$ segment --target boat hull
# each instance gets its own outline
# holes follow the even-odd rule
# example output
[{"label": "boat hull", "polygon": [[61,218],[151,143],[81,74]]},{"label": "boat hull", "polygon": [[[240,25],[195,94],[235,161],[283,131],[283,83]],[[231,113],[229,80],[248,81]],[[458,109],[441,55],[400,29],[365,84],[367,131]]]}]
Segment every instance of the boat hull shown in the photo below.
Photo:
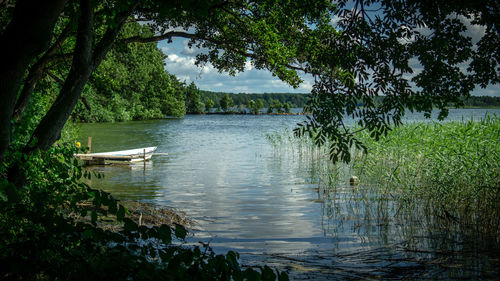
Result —
[{"label": "boat hull", "polygon": [[140,162],[149,160],[152,156],[157,147],[147,147],[136,149],[126,150],[107,152],[98,153],[82,154],[75,154],[75,158],[76,157],[82,160],[87,164],[127,164],[136,162]]}]

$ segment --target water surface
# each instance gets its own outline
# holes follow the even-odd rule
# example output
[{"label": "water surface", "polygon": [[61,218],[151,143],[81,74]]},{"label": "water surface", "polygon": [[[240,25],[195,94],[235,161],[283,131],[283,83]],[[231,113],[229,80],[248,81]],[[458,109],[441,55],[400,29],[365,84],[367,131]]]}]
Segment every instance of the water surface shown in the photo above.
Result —
[{"label": "water surface", "polygon": [[[167,152],[170,156],[155,156],[144,168],[143,164],[92,167],[105,175],[105,179],[92,179],[91,186],[109,191],[118,198],[144,201],[181,210],[196,221],[193,241],[209,242],[216,252],[235,250],[241,253],[243,264],[269,264],[290,270],[293,279],[400,278],[494,278],[498,272],[496,268],[500,264],[498,252],[486,250],[497,249],[498,242],[472,237],[456,237],[449,233],[431,232],[424,226],[408,227],[408,223],[393,219],[394,213],[389,202],[386,211],[381,211],[379,206],[362,202],[353,203],[345,198],[352,196],[352,189],[347,185],[340,184],[335,194],[327,194],[320,189],[314,175],[314,163],[306,162],[299,157],[277,153],[265,137],[267,133],[293,129],[295,124],[304,120],[305,116],[285,115],[188,115],[181,119],[81,125],[82,143],[86,144],[86,136],[92,136],[92,152],[99,152],[153,146],[158,146],[157,152]],[[450,120],[484,116],[485,110],[462,110],[450,110]],[[409,115],[408,121],[423,119],[422,115]],[[486,110],[499,115],[500,110]],[[383,220],[373,218],[382,216]]]}]

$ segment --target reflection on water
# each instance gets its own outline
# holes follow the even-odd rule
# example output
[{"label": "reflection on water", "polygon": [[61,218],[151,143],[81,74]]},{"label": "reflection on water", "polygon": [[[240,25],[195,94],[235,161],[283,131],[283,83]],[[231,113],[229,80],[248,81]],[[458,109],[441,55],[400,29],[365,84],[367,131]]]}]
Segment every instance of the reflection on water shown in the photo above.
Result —
[{"label": "reflection on water", "polygon": [[[170,156],[156,156],[144,167],[142,163],[129,166],[120,165],[90,168],[104,173],[105,179],[92,179],[91,186],[109,191],[119,198],[147,201],[183,210],[198,223],[192,241],[207,241],[218,252],[234,249],[242,253],[242,261],[249,265],[263,262],[292,270],[291,278],[338,279],[353,278],[433,278],[479,277],[494,278],[498,273],[500,248],[498,238],[482,239],[475,237],[461,237],[427,224],[423,214],[399,211],[389,197],[384,200],[367,185],[354,189],[348,186],[340,186],[335,190],[323,191],[315,175],[317,163],[305,161],[295,154],[277,153],[265,138],[266,133],[293,127],[298,122],[304,120],[305,116],[269,116],[212,115],[208,116],[187,116],[181,119],[105,124],[82,124],[82,144],[88,135],[93,137],[93,151],[98,152],[152,146],[158,146],[157,152],[168,152]],[[463,115],[470,116],[473,111],[450,111],[457,120]],[[476,110],[474,116],[485,115]]]}]

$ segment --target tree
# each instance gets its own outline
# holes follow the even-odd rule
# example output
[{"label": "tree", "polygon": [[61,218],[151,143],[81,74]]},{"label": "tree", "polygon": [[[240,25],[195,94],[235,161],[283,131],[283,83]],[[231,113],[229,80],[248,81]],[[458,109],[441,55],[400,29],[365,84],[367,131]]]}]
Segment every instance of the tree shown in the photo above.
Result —
[{"label": "tree", "polygon": [[[0,146],[0,154],[2,158],[10,142],[10,126],[22,75],[38,53],[44,52],[51,35],[59,32],[53,28],[56,20],[78,22],[70,25],[77,28],[73,43],[61,56],[72,59],[72,64],[52,108],[46,113],[32,134],[31,141],[25,148],[25,152],[48,148],[58,137],[62,128],[81,96],[82,91],[91,74],[99,65],[117,39],[118,34],[129,16],[141,21],[150,22],[149,27],[155,36],[133,36],[129,38],[120,39],[121,42],[150,42],[177,37],[190,38],[191,43],[210,50],[208,54],[199,54],[198,63],[210,62],[221,71],[228,71],[232,74],[243,70],[247,59],[251,59],[258,68],[268,68],[277,76],[296,87],[300,81],[296,71],[287,67],[295,55],[285,51],[287,36],[271,36],[288,30],[283,26],[293,26],[296,32],[306,26],[305,18],[313,18],[318,12],[310,9],[308,5],[289,5],[285,3],[278,3],[263,10],[265,3],[237,2],[208,1],[178,2],[173,3],[158,1],[125,1],[119,0],[92,5],[91,0],[81,0],[53,1],[50,6],[44,6],[39,9],[40,13],[34,12],[38,1],[22,0],[16,2],[15,11],[6,28],[2,31],[0,43],[5,46],[40,46],[27,56],[28,50],[21,48],[4,53],[4,59],[11,57],[19,60],[16,66],[16,78],[7,80],[14,82],[1,89],[2,100],[6,100],[1,111],[5,116],[0,124],[2,139]],[[326,13],[327,2],[310,1]],[[2,63],[2,73],[8,74],[12,67]],[[249,13],[254,14],[255,21],[245,15]],[[275,55],[268,58],[268,53],[272,48]],[[277,44],[268,44],[271,37]],[[66,8],[63,18],[60,12]],[[280,17],[286,13],[291,17]],[[18,34],[28,34],[19,38]],[[261,30],[267,24],[269,28]],[[32,41],[27,40],[33,34]],[[36,34],[30,30],[37,30]]]},{"label": "tree", "polygon": [[248,103],[248,107],[249,109],[252,114],[259,114],[260,110],[263,106],[263,104],[262,99],[257,99],[257,101],[253,100],[250,100]]},{"label": "tree", "polygon": [[290,105],[288,102],[285,102],[283,105],[283,109],[285,113],[290,113],[291,106]]},{"label": "tree", "polygon": [[276,113],[281,113],[284,111],[282,110],[283,104],[277,99],[272,99],[271,98],[270,103],[268,110],[268,113],[272,113],[275,109],[276,111]]},{"label": "tree", "polygon": [[193,113],[197,114],[202,113],[205,106],[201,101],[200,93],[199,90],[194,83],[195,82],[191,82],[189,86],[186,89],[186,109],[187,113]]},{"label": "tree", "polygon": [[240,104],[238,107],[238,113],[243,114],[245,114],[247,112],[245,108],[246,108],[244,104]]},{"label": "tree", "polygon": [[0,161],[2,160],[5,152],[10,143],[11,122],[17,95],[25,72],[30,63],[35,59],[35,57],[47,49],[52,36],[52,31],[60,14],[64,7],[64,0],[51,1],[50,3],[43,3],[39,1],[27,1],[17,1],[13,14],[14,17],[5,28],[0,35],[0,46],[5,49],[0,53],[0,75],[1,79],[0,88],[0,125]]},{"label": "tree", "polygon": [[227,112],[229,108],[231,108],[233,105],[233,101],[231,97],[230,98],[228,94],[225,94],[221,100],[220,99],[220,104],[223,111]]},{"label": "tree", "polygon": [[214,104],[213,100],[209,99],[208,98],[205,102],[205,108],[207,113],[209,113],[212,108],[213,108]]},{"label": "tree", "polygon": [[[155,43],[130,43],[126,44],[117,42],[100,65],[93,73],[82,93],[82,98],[72,113],[72,119],[87,122],[105,122],[135,120],[156,119],[166,116],[183,116],[186,112],[187,101],[185,95],[193,93],[190,97],[196,94],[197,89],[194,84],[187,87],[174,76],[164,71],[164,56]],[[130,22],[125,24],[120,33],[119,38],[141,35],[145,36],[152,35],[148,27],[135,22]],[[53,69],[51,76],[64,76],[66,66],[62,65]]]},{"label": "tree", "polygon": [[[332,160],[349,161],[352,146],[363,148],[354,131],[343,122],[344,116],[356,117],[361,130],[368,130],[375,140],[395,125],[399,125],[406,110],[429,113],[435,107],[441,110],[440,119],[447,115],[447,104],[460,105],[475,87],[498,83],[500,79],[498,63],[500,59],[498,17],[500,8],[496,0],[472,1],[339,1],[332,3],[326,0],[282,1],[249,1],[196,0],[192,1],[56,0],[52,1],[14,0],[1,2],[0,58],[0,186],[2,207],[10,204],[2,218],[22,225],[29,219],[34,219],[25,232],[40,231],[39,244],[27,248],[29,254],[50,237],[51,245],[65,243],[35,256],[46,262],[52,258],[53,250],[82,249],[83,254],[108,253],[107,259],[84,259],[86,265],[100,265],[101,260],[113,260],[119,250],[140,237],[170,238],[171,229],[139,227],[123,218],[124,210],[117,207],[116,202],[99,192],[78,193],[80,170],[72,168],[66,161],[72,158],[72,150],[63,155],[61,149],[52,146],[81,97],[87,83],[115,43],[146,43],[178,37],[189,39],[189,45],[207,49],[196,57],[196,64],[211,63],[216,69],[234,74],[245,69],[248,60],[258,69],[268,69],[273,75],[295,87],[302,81],[296,71],[303,71],[313,76],[315,81],[307,110],[314,115],[295,132],[299,135],[309,134],[314,136],[316,144],[323,145],[329,138]],[[38,81],[61,63],[69,61],[60,87],[54,86],[55,98],[40,120],[36,120],[27,142],[11,139],[12,124],[17,124],[16,104],[21,111],[30,98],[29,91]],[[103,204],[129,228],[128,236],[117,236],[78,222],[65,219],[59,206],[71,205],[74,211],[78,209],[79,198],[94,198],[96,210]],[[210,262],[200,262],[199,256],[188,254],[173,261],[196,259],[197,268],[228,261],[217,268],[216,275],[237,278],[226,274],[234,269],[234,254],[223,257],[202,254],[206,258],[214,257]],[[156,266],[136,256],[142,251],[136,248],[124,262],[135,266],[115,266],[144,274]],[[32,186],[24,184],[25,175],[18,172],[24,162],[32,163],[34,168],[43,168],[43,180]],[[118,36],[127,21],[140,21],[150,29],[150,33],[123,38]],[[6,275],[15,279],[31,279],[42,276],[50,279],[70,279],[71,275],[53,278],[45,263],[34,263],[40,270],[27,278]],[[473,39],[466,32],[469,25],[476,25],[484,30],[480,37]],[[193,269],[202,276],[201,269],[185,266],[181,276],[189,276]],[[38,167],[44,156],[52,160],[52,166]],[[15,242],[7,246],[10,254],[19,251]],[[157,247],[148,249],[149,253],[169,254]],[[1,234],[23,235],[19,228]],[[110,236],[96,242],[85,236],[96,237]],[[99,245],[120,245],[112,250]],[[64,257],[73,257],[74,252],[62,252]],[[134,279],[130,274],[117,279]],[[158,276],[170,276],[159,269]],[[228,95],[224,108],[230,107]],[[71,270],[71,266],[61,266],[65,270]],[[380,103],[374,98],[384,96]],[[33,216],[24,218],[25,211]],[[43,232],[44,227],[55,232]],[[96,211],[92,215],[95,224]],[[363,108],[357,107],[360,100]]]},{"label": "tree", "polygon": [[255,109],[254,114],[259,114],[260,112],[260,108],[261,110],[264,106],[264,103],[262,99],[260,98],[258,98],[255,102]]},{"label": "tree", "polygon": [[[310,33],[313,40],[307,43],[302,43],[299,52],[305,55],[306,67],[315,79],[311,98],[304,110],[313,114],[312,118],[303,123],[295,132],[299,136],[306,134],[313,136],[317,145],[324,145],[328,139],[331,160],[350,162],[350,149],[354,146],[364,151],[365,147],[356,137],[356,130],[344,124],[345,115],[356,119],[360,129],[369,131],[371,136],[377,140],[394,126],[399,126],[406,111],[420,111],[429,117],[433,108],[440,109],[439,120],[447,116],[447,105],[461,106],[464,97],[468,97],[475,86],[484,87],[489,84],[497,84],[500,80],[499,70],[500,52],[495,46],[500,44],[500,33],[497,19],[500,7],[496,1],[469,2],[395,1],[339,1],[333,12],[334,26],[329,20],[319,24]],[[468,28],[473,25],[484,30],[483,35],[473,40]],[[375,98],[381,96],[385,97],[378,104]],[[362,109],[356,105],[360,100],[363,104]]]}]

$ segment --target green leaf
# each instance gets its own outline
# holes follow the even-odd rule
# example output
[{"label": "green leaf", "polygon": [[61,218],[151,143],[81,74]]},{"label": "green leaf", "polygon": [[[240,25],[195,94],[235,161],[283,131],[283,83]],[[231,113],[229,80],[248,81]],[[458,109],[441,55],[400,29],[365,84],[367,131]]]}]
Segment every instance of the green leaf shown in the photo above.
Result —
[{"label": "green leaf", "polygon": [[6,196],[6,197],[10,203],[16,203],[20,201],[21,201],[21,197],[19,193],[19,191],[14,185],[10,183],[6,183],[4,192]]},{"label": "green leaf", "polygon": [[278,281],[289,281],[289,277],[287,273],[285,272],[280,272],[282,273],[278,273]]},{"label": "green leaf", "polygon": [[181,239],[185,239],[187,232],[185,228],[181,225],[177,224],[175,224],[175,233],[174,233],[176,237]]},{"label": "green leaf", "polygon": [[123,221],[125,217],[125,208],[121,205],[119,205],[119,208],[117,214],[117,220],[119,221]]},{"label": "green leaf", "polygon": [[5,189],[7,185],[7,183],[2,183],[2,185],[0,187],[0,199],[5,202],[9,201],[8,200],[8,197]]},{"label": "green leaf", "polygon": [[97,213],[96,211],[92,211],[91,215],[91,219],[92,223],[93,223],[95,224],[97,220]]},{"label": "green leaf", "polygon": [[239,269],[239,264],[237,260],[239,257],[238,253],[237,253],[233,251],[228,251],[228,252],[226,255],[226,259],[228,263],[231,267],[233,269]]},{"label": "green leaf", "polygon": [[124,222],[124,226],[125,230],[130,231],[136,231],[138,230],[138,226],[135,222],[128,218],[124,218],[123,220]]},{"label": "green leaf", "polygon": [[138,230],[143,236],[147,236],[149,237],[144,237],[142,238],[146,238],[150,237],[148,235],[148,227],[144,226],[145,225],[142,225],[138,226]]},{"label": "green leaf", "polygon": [[161,225],[159,229],[159,237],[162,241],[162,242],[166,244],[170,244],[172,239],[171,235],[172,235],[171,229],[169,226],[165,225]]},{"label": "green leaf", "polygon": [[109,200],[108,205],[109,209],[108,209],[111,214],[117,214],[117,202],[113,200]]},{"label": "green leaf", "polygon": [[272,269],[266,265],[263,269],[262,272],[262,280],[265,281],[272,281],[276,280],[276,276]]},{"label": "green leaf", "polygon": [[253,269],[251,268],[247,268],[243,273],[243,275],[246,280],[250,280],[257,281],[262,280],[261,278],[261,274]]},{"label": "green leaf", "polygon": [[92,229],[86,229],[82,234],[84,238],[89,239],[89,238],[93,238],[95,234],[94,230]]}]

